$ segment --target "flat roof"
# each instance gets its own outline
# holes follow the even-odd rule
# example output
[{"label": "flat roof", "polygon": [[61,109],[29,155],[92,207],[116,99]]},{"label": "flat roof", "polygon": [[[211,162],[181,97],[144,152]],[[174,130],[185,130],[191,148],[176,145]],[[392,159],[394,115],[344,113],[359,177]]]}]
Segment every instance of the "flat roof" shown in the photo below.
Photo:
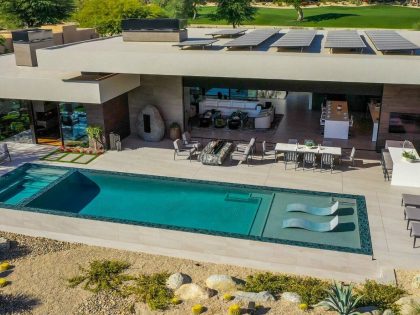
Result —
[{"label": "flat roof", "polygon": [[[249,79],[284,80],[389,84],[405,84],[420,85],[420,77],[417,72],[420,67],[420,50],[415,55],[383,55],[375,47],[363,31],[358,31],[369,47],[363,54],[330,54],[328,50],[323,48],[326,38],[327,30],[318,30],[315,41],[303,52],[278,52],[276,47],[269,47],[276,40],[275,36],[252,50],[230,50],[222,46],[231,39],[223,38],[204,50],[196,49],[181,49],[173,46],[177,42],[124,42],[120,36],[87,41],[37,50],[38,67],[16,67],[13,54],[0,56],[0,98],[47,99],[57,99],[62,93],[63,79],[73,78],[83,72],[90,72],[199,77],[211,77]],[[218,29],[198,28],[190,28],[189,38],[210,38],[207,34]],[[399,31],[397,32],[415,44],[420,46],[420,31]]]}]

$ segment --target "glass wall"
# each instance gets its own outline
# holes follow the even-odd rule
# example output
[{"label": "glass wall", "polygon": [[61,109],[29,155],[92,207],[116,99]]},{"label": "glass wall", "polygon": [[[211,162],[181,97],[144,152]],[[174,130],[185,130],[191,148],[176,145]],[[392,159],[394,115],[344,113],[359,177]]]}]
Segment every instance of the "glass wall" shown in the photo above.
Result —
[{"label": "glass wall", "polygon": [[21,100],[12,100],[0,99],[0,141],[6,140],[11,141],[16,141],[30,143],[32,142],[32,133],[30,129],[30,114],[29,110],[30,106],[30,102]]},{"label": "glass wall", "polygon": [[88,147],[89,143],[86,131],[87,125],[87,120],[85,107],[83,105],[76,103],[60,103],[59,106],[60,111],[61,131],[64,146],[75,146]]}]

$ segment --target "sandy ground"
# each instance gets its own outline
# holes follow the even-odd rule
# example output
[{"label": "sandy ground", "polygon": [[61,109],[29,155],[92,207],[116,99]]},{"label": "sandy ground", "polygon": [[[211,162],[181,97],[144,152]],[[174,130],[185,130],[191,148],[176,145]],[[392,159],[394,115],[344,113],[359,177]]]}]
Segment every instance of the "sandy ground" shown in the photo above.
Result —
[{"label": "sandy ground", "polygon": [[[33,238],[0,232],[0,236],[4,236],[13,240],[11,251],[7,255],[1,255],[0,259],[8,259],[14,267],[3,275],[11,282],[8,286],[2,289],[2,306],[0,314],[73,314],[77,315],[92,314],[104,315],[119,314],[164,314],[177,315],[190,314],[190,310],[193,305],[199,302],[207,308],[206,314],[226,314],[228,306],[233,302],[225,302],[217,295],[208,300],[185,302],[177,306],[172,306],[169,310],[162,312],[151,312],[145,304],[138,303],[132,298],[123,298],[107,294],[93,294],[80,288],[68,288],[67,279],[78,274],[78,265],[86,266],[90,261],[97,259],[119,259],[132,263],[128,273],[132,274],[143,273],[166,272],[170,273],[181,272],[189,275],[194,282],[204,286],[205,279],[212,274],[227,274],[240,279],[245,279],[247,275],[257,272],[251,269],[232,266],[206,263],[155,255],[60,242],[39,238]],[[281,301],[262,303],[263,307],[257,314],[308,314],[299,310],[295,304]],[[414,294],[420,296],[420,290],[411,290],[411,280],[418,271],[396,271],[398,283]],[[318,309],[310,311],[309,314],[327,314],[329,313]]]},{"label": "sandy ground", "polygon": [[[38,238],[31,238],[0,232],[0,236],[5,236],[10,239],[18,239],[13,244],[13,248],[7,257],[1,257],[12,262],[13,268],[4,275],[11,283],[2,290],[2,295],[7,297],[5,307],[0,314],[104,314],[132,314],[134,309],[138,314],[190,314],[190,310],[193,305],[199,302],[207,308],[206,314],[226,314],[228,306],[233,302],[225,302],[217,295],[208,300],[185,302],[164,312],[151,312],[145,304],[137,303],[131,298],[125,299],[104,294],[95,295],[80,288],[68,288],[67,279],[78,274],[78,265],[86,266],[90,261],[97,259],[119,259],[124,260],[132,264],[128,272],[132,274],[143,273],[166,272],[170,273],[181,272],[189,275],[194,282],[204,286],[205,279],[212,274],[227,274],[242,279],[258,271],[250,269],[232,266],[197,262],[193,261],[168,257],[75,244],[71,244]],[[263,303],[264,308],[260,310],[257,314],[303,314],[295,304],[280,301]],[[318,310],[309,312],[313,314],[323,314],[327,312]]]}]

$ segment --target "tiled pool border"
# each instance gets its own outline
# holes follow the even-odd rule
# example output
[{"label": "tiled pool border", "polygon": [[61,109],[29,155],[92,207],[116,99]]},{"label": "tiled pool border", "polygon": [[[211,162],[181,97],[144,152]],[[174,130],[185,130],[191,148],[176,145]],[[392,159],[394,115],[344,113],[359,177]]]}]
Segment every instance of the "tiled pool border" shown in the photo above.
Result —
[{"label": "tiled pool border", "polygon": [[[112,171],[79,168],[31,163],[26,163],[21,166],[1,176],[1,179],[28,165],[34,165],[37,167],[45,167],[68,170],[68,173],[66,173],[42,189],[36,194],[28,200],[15,206],[5,204],[0,202],[0,207],[17,210],[42,213],[47,214],[85,219],[126,224],[133,225],[171,230],[204,234],[216,236],[230,237],[234,238],[280,244],[343,252],[366,255],[373,255],[368,216],[365,197],[360,195],[344,194],[276,187],[233,183],[163,176],[131,173]],[[107,218],[97,216],[83,215],[55,210],[49,210],[24,206],[38,197],[63,180],[76,171],[103,174],[109,174],[123,176],[129,176],[163,180],[178,181],[197,183],[212,185],[221,185],[238,188],[260,189],[269,190],[277,192],[300,193],[339,198],[344,198],[355,199],[357,204],[357,209],[359,233],[361,248],[354,248],[298,241],[268,238],[267,237],[247,236],[233,233],[217,232],[199,229],[178,227],[169,225],[139,222],[127,220]]]}]

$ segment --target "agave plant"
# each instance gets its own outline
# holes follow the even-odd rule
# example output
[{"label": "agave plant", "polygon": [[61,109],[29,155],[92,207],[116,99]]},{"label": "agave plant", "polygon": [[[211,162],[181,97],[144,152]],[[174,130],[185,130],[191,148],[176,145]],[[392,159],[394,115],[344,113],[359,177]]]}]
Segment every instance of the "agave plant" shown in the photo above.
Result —
[{"label": "agave plant", "polygon": [[353,294],[353,285],[344,285],[335,282],[327,292],[328,296],[322,301],[317,305],[320,306],[327,307],[328,309],[333,310],[337,312],[341,315],[353,315],[360,314],[356,310],[357,305],[362,296],[358,296]]}]

